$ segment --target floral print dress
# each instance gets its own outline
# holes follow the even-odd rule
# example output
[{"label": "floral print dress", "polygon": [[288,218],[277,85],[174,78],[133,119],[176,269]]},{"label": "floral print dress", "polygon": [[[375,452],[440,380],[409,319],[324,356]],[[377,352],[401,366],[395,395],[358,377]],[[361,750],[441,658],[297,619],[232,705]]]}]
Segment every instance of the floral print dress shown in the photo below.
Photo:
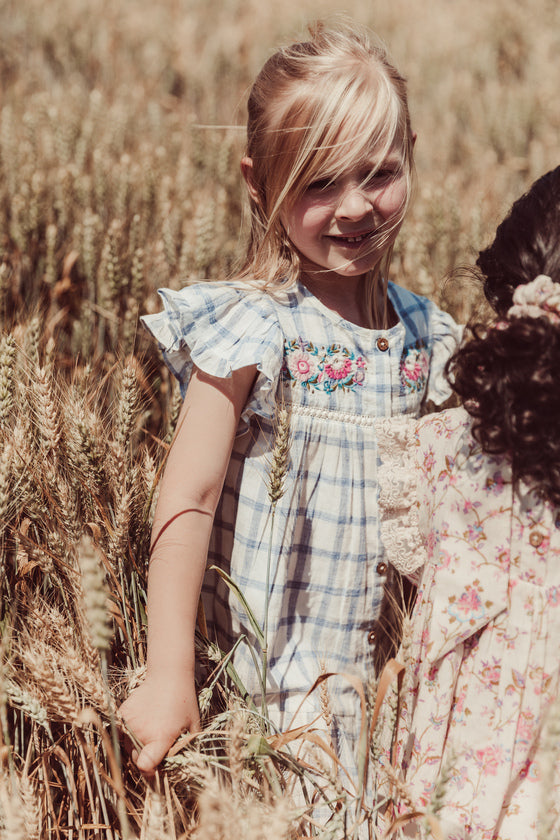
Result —
[{"label": "floral print dress", "polygon": [[[160,290],[165,311],[142,319],[157,339],[169,367],[185,388],[193,363],[209,374],[223,378],[242,366],[257,365],[258,376],[242,417],[215,520],[208,560],[232,575],[262,628],[268,601],[268,657],[267,706],[274,724],[282,730],[290,726],[297,710],[297,723],[314,721],[320,710],[318,692],[303,701],[321,671],[346,672],[364,681],[370,678],[377,635],[376,619],[388,573],[380,541],[377,511],[377,448],[374,419],[404,413],[417,416],[426,398],[441,403],[450,394],[442,369],[461,337],[461,329],[430,301],[389,283],[389,296],[400,322],[388,330],[368,330],[349,323],[319,302],[303,285],[273,295],[227,282],[205,282],[176,291]],[[260,645],[246,610],[217,574],[208,570],[202,589],[209,634],[226,651],[236,645],[234,663],[244,685],[259,703],[259,675],[251,649],[260,661]],[[351,773],[361,720],[359,698],[352,684],[343,678],[329,681],[334,739]],[[290,420],[288,469],[273,520],[267,490],[277,402],[287,407]]]},{"label": "floral print dress", "polygon": [[480,840],[537,840],[539,819],[557,819],[560,778],[555,773],[560,707],[548,716],[549,707],[558,694],[560,667],[560,513],[521,487],[514,493],[508,458],[484,455],[472,437],[470,417],[463,409],[453,409],[415,421],[400,418],[379,423],[382,538],[390,561],[409,575],[424,568],[413,620],[394,761],[418,809],[432,809],[437,799],[437,816],[446,839],[473,838]]}]

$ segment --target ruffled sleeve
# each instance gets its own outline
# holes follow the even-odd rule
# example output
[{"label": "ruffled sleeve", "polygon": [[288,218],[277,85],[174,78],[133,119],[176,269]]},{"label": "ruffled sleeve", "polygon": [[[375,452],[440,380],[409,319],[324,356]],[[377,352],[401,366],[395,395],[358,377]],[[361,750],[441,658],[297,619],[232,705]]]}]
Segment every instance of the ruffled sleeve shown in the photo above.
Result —
[{"label": "ruffled sleeve", "polygon": [[457,324],[451,316],[433,305],[430,314],[430,321],[432,340],[432,348],[429,374],[425,399],[439,405],[443,404],[453,393],[444,372],[447,361],[458,348],[463,338],[464,326]]},{"label": "ruffled sleeve", "polygon": [[375,423],[380,461],[378,475],[381,537],[388,561],[399,571],[415,583],[419,581],[427,556],[425,541],[420,529],[419,508],[419,472],[417,468],[418,440],[416,432],[417,420],[404,416],[382,418]]},{"label": "ruffled sleeve", "polygon": [[283,335],[271,298],[261,292],[247,291],[229,283],[207,281],[178,290],[162,289],[158,291],[164,306],[163,312],[142,317],[142,322],[157,340],[167,366],[179,381],[184,395],[194,365],[209,375],[227,379],[233,371],[256,364],[258,376],[249,401],[241,416],[245,422],[252,413],[268,418],[274,415],[276,387],[283,361]]}]

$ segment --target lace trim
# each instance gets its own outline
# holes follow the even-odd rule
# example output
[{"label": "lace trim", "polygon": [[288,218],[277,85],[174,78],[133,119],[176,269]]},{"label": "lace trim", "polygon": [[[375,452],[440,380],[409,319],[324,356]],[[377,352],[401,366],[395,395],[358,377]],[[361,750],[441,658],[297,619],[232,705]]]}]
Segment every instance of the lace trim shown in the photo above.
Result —
[{"label": "lace trim", "polygon": [[378,471],[381,538],[389,561],[398,571],[417,581],[427,559],[426,547],[419,528],[419,505],[417,475],[414,459],[414,451],[417,445],[414,420],[404,417],[394,417],[377,420],[376,427],[381,464]]}]

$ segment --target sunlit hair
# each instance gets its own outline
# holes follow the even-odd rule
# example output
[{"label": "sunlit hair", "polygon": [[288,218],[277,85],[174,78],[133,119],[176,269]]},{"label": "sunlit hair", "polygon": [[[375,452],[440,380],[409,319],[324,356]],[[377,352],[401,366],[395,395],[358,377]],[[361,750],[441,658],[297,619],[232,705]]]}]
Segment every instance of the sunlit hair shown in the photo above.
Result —
[{"label": "sunlit hair", "polygon": [[405,81],[390,62],[384,46],[369,31],[346,25],[330,28],[317,24],[311,31],[309,40],[279,50],[265,63],[251,90],[248,103],[247,155],[253,162],[252,176],[258,199],[250,198],[251,214],[250,237],[247,256],[241,275],[273,288],[292,285],[299,276],[300,260],[281,222],[282,210],[291,206],[315,180],[335,179],[347,171],[373,159],[380,169],[389,154],[398,160],[393,177],[405,177],[406,191],[400,212],[385,228],[379,230],[371,247],[383,255],[368,277],[368,303],[371,307],[376,282],[382,274],[385,282],[393,244],[409,204],[413,179],[413,145]]},{"label": "sunlit hair", "polygon": [[473,339],[464,345],[450,361],[448,367],[452,384],[473,419],[473,433],[486,453],[507,454],[511,459],[514,483],[522,480],[542,497],[560,507],[560,326],[547,317],[544,311],[542,317],[508,317],[515,289],[532,281],[539,275],[545,275],[560,284],[560,166],[536,181],[528,192],[514,203],[508,215],[498,227],[493,243],[479,254],[477,262],[486,297],[497,316],[498,326],[472,325]]}]

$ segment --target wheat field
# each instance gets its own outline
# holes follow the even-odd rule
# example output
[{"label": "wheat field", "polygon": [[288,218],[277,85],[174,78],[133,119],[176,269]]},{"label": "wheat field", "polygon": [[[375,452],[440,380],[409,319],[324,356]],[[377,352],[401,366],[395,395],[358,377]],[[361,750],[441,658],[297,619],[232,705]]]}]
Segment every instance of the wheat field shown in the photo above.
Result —
[{"label": "wheat field", "polygon": [[[450,274],[456,266],[471,265],[510,203],[537,177],[560,162],[560,7],[555,0],[349,0],[343,7],[330,0],[158,0],[0,0],[0,630],[0,839],[13,840],[114,838],[224,840],[320,836],[323,840],[378,835],[375,811],[343,783],[325,741],[316,738],[266,739],[251,708],[243,701],[227,660],[200,636],[200,701],[205,726],[200,736],[180,740],[154,780],[147,784],[127,759],[116,709],[130,687],[142,678],[145,650],[145,597],[150,525],[159,477],[181,401],[154,347],[139,327],[138,316],[158,309],[156,288],[227,277],[244,249],[245,203],[238,162],[243,150],[244,102],[252,78],[275,46],[304,34],[307,22],[342,12],[375,29],[408,79],[417,155],[418,192],[394,253],[393,279],[433,299],[463,322],[477,301],[474,289]],[[314,798],[330,803],[333,817],[326,827],[315,826],[306,803]],[[376,728],[374,678],[361,695],[369,729]],[[408,795],[389,779],[389,798]],[[437,832],[435,810],[423,830]],[[554,836],[543,821],[542,840]],[[375,743],[367,755],[373,773]]]}]

